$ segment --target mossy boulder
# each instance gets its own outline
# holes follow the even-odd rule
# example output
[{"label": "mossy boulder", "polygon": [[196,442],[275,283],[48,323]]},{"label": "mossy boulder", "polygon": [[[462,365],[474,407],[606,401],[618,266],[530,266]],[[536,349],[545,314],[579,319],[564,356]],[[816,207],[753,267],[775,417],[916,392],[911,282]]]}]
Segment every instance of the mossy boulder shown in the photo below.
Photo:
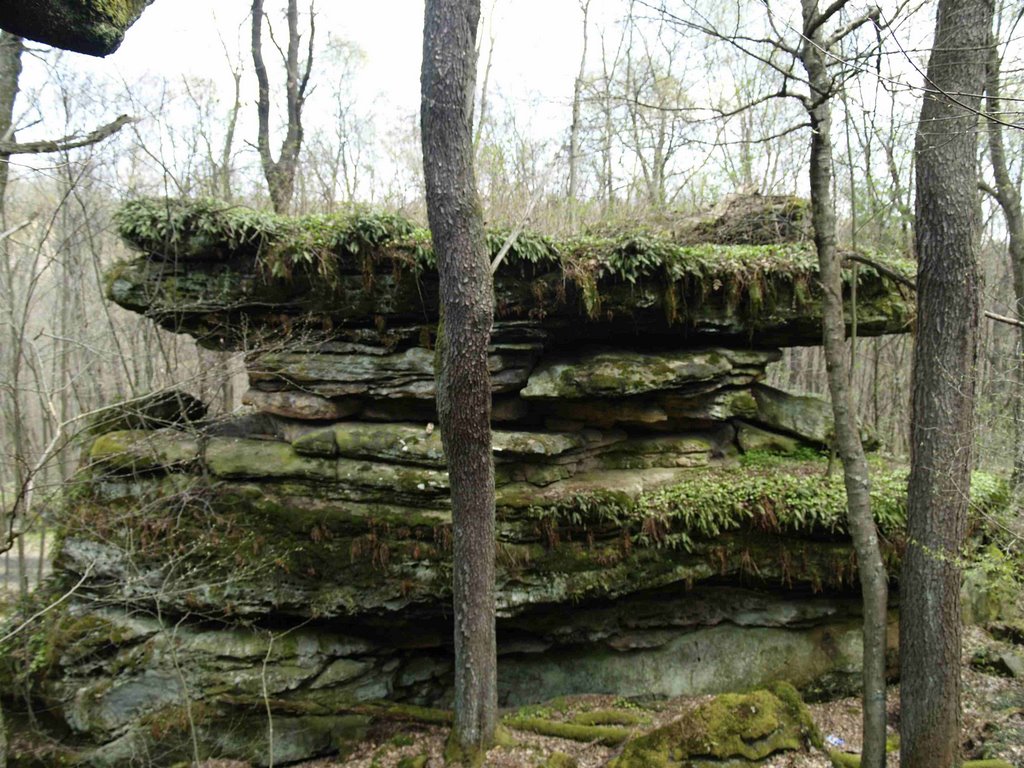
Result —
[{"label": "mossy boulder", "polygon": [[823,446],[831,443],[833,432],[833,417],[830,403],[821,397],[810,395],[795,395],[770,387],[762,385],[754,388],[752,392],[757,407],[756,421],[774,430],[797,436],[804,440]]},{"label": "mossy boulder", "polygon": [[123,430],[106,433],[94,438],[88,453],[88,460],[93,467],[106,472],[131,473],[185,469],[199,462],[200,452],[199,440],[196,435],[176,430],[157,430],[151,431]]},{"label": "mossy boulder", "polygon": [[766,452],[776,454],[792,454],[799,450],[804,443],[794,437],[762,429],[748,423],[740,421],[737,425],[737,442],[740,448],[744,453],[757,452]]},{"label": "mossy boulder", "polygon": [[763,195],[755,193],[729,196],[711,210],[676,225],[677,235],[682,239],[697,242],[744,244],[761,244],[809,240],[813,232],[810,217],[809,200],[787,195]]},{"label": "mossy boulder", "polygon": [[96,56],[106,56],[118,49],[127,30],[153,0],[29,0],[0,0],[0,27],[12,33],[55,47]]},{"label": "mossy boulder", "polygon": [[[260,388],[269,389],[295,388],[305,393],[328,399],[363,397],[386,400],[393,399],[433,400],[436,396],[435,384],[434,351],[421,346],[414,346],[402,351],[390,352],[379,348],[366,353],[352,348],[337,352],[325,350],[295,351],[274,351],[252,356],[248,363],[250,381]],[[531,346],[493,349],[489,357],[492,391],[498,394],[517,391],[527,382],[536,354]]]},{"label": "mossy boulder", "polygon": [[[751,389],[756,405],[756,414],[752,417],[754,421],[775,431],[793,435],[809,443],[821,446],[828,446],[832,443],[834,418],[831,404],[823,398],[815,395],[796,395],[759,383]],[[860,429],[861,439],[867,449],[878,448],[879,441],[869,428],[862,425]]]},{"label": "mossy boulder", "polygon": [[611,768],[678,768],[730,760],[760,761],[777,752],[801,750],[812,744],[820,744],[820,737],[807,709],[792,686],[779,682],[767,690],[760,690],[745,694],[722,694],[669,724],[634,739],[626,744],[620,756],[610,763]]}]

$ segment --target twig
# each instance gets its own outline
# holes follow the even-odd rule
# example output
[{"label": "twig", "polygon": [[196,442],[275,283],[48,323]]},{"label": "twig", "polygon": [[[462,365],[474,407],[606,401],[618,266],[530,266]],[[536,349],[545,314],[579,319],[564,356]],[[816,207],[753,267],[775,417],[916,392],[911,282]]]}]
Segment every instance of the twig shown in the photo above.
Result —
[{"label": "twig", "polygon": [[[866,257],[855,254],[846,254],[843,259],[861,263],[869,266],[885,276],[911,289],[916,291],[916,283],[902,274]],[[984,310],[984,316],[992,320],[1024,329],[1024,321],[988,310]]]},{"label": "twig", "polygon": [[30,225],[34,221],[34,217],[19,224],[0,233],[0,241],[6,240],[18,232]]},{"label": "twig", "polygon": [[41,617],[62,603],[73,595],[89,577],[94,563],[89,563],[84,573],[77,583],[57,600],[34,614],[13,630],[6,635],[0,638],[0,646],[19,633],[35,620]]},{"label": "twig", "polygon": [[539,199],[544,190],[554,168],[556,161],[562,156],[559,151],[549,164],[546,173],[540,181],[534,194],[529,201],[525,212],[503,244],[493,260],[490,271],[493,276],[518,238],[522,234]]},{"label": "twig", "polygon": [[998,314],[988,310],[984,310],[985,317],[998,322],[1004,323],[1018,327],[1024,328],[1024,322],[1014,318]]}]

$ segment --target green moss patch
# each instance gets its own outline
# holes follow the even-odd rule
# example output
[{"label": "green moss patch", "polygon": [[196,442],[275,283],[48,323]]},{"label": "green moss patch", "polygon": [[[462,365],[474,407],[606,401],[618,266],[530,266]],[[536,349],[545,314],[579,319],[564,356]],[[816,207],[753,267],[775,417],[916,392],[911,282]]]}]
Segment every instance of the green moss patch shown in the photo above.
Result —
[{"label": "green moss patch", "polygon": [[770,689],[743,694],[723,694],[696,708],[669,724],[634,739],[627,744],[619,757],[610,763],[611,768],[668,768],[687,765],[695,758],[722,760],[762,760],[775,752],[801,749],[820,740],[809,713],[792,686],[781,682]]},{"label": "green moss patch", "polygon": [[[725,305],[756,316],[779,301],[809,307],[815,303],[816,252],[810,242],[730,245],[719,242],[695,244],[667,228],[658,230],[605,232],[558,239],[527,231],[520,234],[506,256],[498,278],[560,273],[562,284],[556,291],[565,296],[565,282],[572,284],[591,319],[601,316],[607,286],[651,287],[669,322],[682,321],[689,305],[716,293]],[[435,272],[436,264],[428,231],[395,214],[359,209],[341,214],[286,217],[207,199],[138,199],[125,204],[116,215],[119,234],[131,245],[155,257],[189,261],[222,261],[235,257],[255,257],[265,277],[288,278],[301,269],[330,283],[341,273],[363,273],[367,289],[375,283],[374,274],[387,269],[408,270],[418,274]],[[888,268],[909,276],[915,271],[910,261],[873,255]],[[502,248],[509,233],[497,229],[486,236],[492,258]],[[871,267],[860,266],[857,279],[866,285],[881,278]]]},{"label": "green moss patch", "polygon": [[516,717],[505,719],[504,724],[510,729],[538,734],[544,736],[588,743],[600,743],[610,747],[626,742],[631,733],[630,729],[615,726],[585,725],[572,722],[557,721],[539,717]]},{"label": "green moss patch", "polygon": [[[847,537],[845,488],[841,472],[827,473],[827,459],[803,452],[797,458],[764,454],[747,454],[739,465],[699,469],[679,483],[631,499],[620,494],[600,492],[572,496],[547,505],[529,507],[527,515],[547,523],[551,536],[561,537],[573,530],[611,526],[632,531],[634,545],[692,549],[697,540],[716,538],[729,531],[751,529],[769,533]],[[872,512],[881,532],[889,539],[901,540],[906,522],[906,469],[876,467],[872,472]],[[1008,486],[1002,479],[988,473],[976,472],[972,478],[971,503],[976,513],[997,511],[1008,502]]]}]

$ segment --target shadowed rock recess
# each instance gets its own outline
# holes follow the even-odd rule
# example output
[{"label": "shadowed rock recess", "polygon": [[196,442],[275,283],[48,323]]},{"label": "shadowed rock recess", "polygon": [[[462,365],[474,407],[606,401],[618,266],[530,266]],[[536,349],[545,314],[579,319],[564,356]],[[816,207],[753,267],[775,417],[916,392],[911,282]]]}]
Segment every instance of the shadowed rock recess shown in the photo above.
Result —
[{"label": "shadowed rock recess", "polygon": [[[142,255],[109,272],[109,298],[209,347],[245,351],[250,381],[246,409],[224,420],[208,420],[189,398],[163,395],[126,404],[99,419],[72,502],[62,519],[56,569],[64,589],[78,584],[73,596],[42,617],[31,638],[9,649],[8,684],[31,692],[35,716],[90,765],[169,764],[196,754],[282,763],[342,749],[377,717],[447,706],[452,680],[450,609],[451,533],[447,474],[433,408],[438,285],[427,233],[392,215],[362,214],[287,219],[209,201],[144,200],[128,204],[118,216],[121,233]],[[765,197],[662,232],[595,235],[560,240],[524,233],[496,273],[496,316],[491,357],[498,527],[499,686],[503,706],[586,692],[662,696],[749,689],[783,678],[813,697],[855,687],[860,648],[855,559],[844,526],[844,492],[837,473],[825,478],[830,409],[819,399],[793,396],[761,383],[781,344],[816,344],[821,332],[814,252],[802,237],[804,202]],[[863,265],[858,274],[859,334],[906,332],[914,307],[895,282]],[[879,464],[874,478],[875,510],[892,561],[898,556],[904,511],[905,472]],[[975,488],[978,504],[994,504],[1002,491],[990,480]],[[889,259],[885,269],[907,272],[909,265]],[[496,252],[506,233],[494,232],[488,240]],[[178,401],[186,413],[166,413]]]}]

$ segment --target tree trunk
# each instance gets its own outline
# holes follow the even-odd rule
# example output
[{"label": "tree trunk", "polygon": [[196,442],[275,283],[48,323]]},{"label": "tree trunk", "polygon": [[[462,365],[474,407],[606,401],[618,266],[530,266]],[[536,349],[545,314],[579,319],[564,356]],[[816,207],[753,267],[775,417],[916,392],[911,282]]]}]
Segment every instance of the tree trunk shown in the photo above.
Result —
[{"label": "tree trunk", "polygon": [[[1009,238],[1009,255],[1013,281],[1016,319],[1024,321],[1024,216],[1022,212],[1021,195],[1009,172],[1001,122],[999,117],[1001,110],[1000,72],[1001,66],[997,47],[994,43],[989,50],[986,73],[987,113],[994,118],[987,121],[989,152],[995,183],[995,198],[1003,211]],[[1014,374],[1014,388],[1013,403],[1014,425],[1013,488],[1016,496],[1020,496],[1024,482],[1024,356],[1024,327],[1017,327],[1017,363]]]},{"label": "tree trunk", "polygon": [[917,321],[912,382],[911,459],[908,504],[908,541],[901,578],[901,764],[903,768],[950,768],[960,763],[960,559],[965,538],[970,477],[979,301],[978,259],[980,223],[977,157],[979,94],[983,91],[994,0],[939,0],[935,40],[928,66],[926,87],[915,147],[916,180]]},{"label": "tree trunk", "polygon": [[265,14],[263,10],[264,0],[253,0],[251,14],[251,49],[258,86],[257,112],[258,122],[257,146],[273,209],[278,213],[287,213],[291,207],[304,132],[302,122],[302,116],[312,64],[315,30],[312,4],[310,10],[310,33],[305,63],[300,67],[299,53],[301,45],[297,0],[288,0],[287,12],[288,42],[287,50],[283,53],[285,66],[287,126],[277,160],[273,158],[270,142],[270,90],[268,73],[262,53],[262,30]]},{"label": "tree trunk", "polygon": [[583,15],[582,31],[583,35],[583,42],[579,68],[574,84],[570,131],[568,195],[570,224],[574,229],[577,219],[580,148],[582,127],[581,122],[581,106],[588,46],[588,21],[590,0],[583,0],[580,4]]},{"label": "tree trunk", "polygon": [[[19,87],[19,79],[22,67],[21,58],[23,43],[21,38],[4,31],[0,33],[0,142],[13,142],[13,110]],[[0,155],[0,229],[6,229],[5,207],[6,193],[9,176],[9,155]]]},{"label": "tree trunk", "polygon": [[[21,38],[6,32],[0,32],[0,140],[13,141],[13,117],[14,107],[19,88],[19,80],[22,67],[21,58],[23,43]],[[9,178],[9,155],[0,155],[0,231],[7,230],[6,205],[6,194]],[[12,290],[9,298],[13,299],[13,272],[7,251],[8,244],[4,239],[0,244],[0,266],[3,270],[3,276],[9,278],[9,285],[3,286],[8,290],[0,291],[0,296]],[[8,746],[2,709],[0,709],[0,768],[6,768]],[[20,497],[21,485],[20,457],[15,454],[16,476],[16,492]],[[0,520],[0,532],[5,539],[10,521]],[[21,396],[16,387],[10,395],[14,402]],[[21,448],[16,444],[15,451]]]},{"label": "tree trunk", "polygon": [[812,217],[823,297],[823,344],[835,425],[835,446],[842,461],[847,499],[847,520],[857,557],[863,604],[863,746],[861,764],[864,768],[882,768],[886,761],[886,725],[885,670],[888,582],[871,511],[870,481],[865,453],[861,442],[850,382],[850,363],[846,355],[844,310],[841,266],[836,250],[836,223],[832,196],[833,164],[831,98],[834,86],[828,72],[817,0],[802,0],[803,24],[808,33],[800,55],[811,89],[807,105],[811,123],[810,180]]},{"label": "tree trunk", "polygon": [[482,214],[476,190],[472,156],[472,120],[475,68],[475,37],[480,11],[479,0],[428,0],[425,13],[421,120],[427,207],[439,272],[442,325],[439,333],[437,403],[443,443],[450,476],[453,524],[453,582],[455,670],[455,716],[452,742],[464,761],[479,764],[494,739],[497,713],[494,568],[495,546],[495,498],[490,425],[491,400],[487,353],[493,317],[493,288],[484,237]]}]

